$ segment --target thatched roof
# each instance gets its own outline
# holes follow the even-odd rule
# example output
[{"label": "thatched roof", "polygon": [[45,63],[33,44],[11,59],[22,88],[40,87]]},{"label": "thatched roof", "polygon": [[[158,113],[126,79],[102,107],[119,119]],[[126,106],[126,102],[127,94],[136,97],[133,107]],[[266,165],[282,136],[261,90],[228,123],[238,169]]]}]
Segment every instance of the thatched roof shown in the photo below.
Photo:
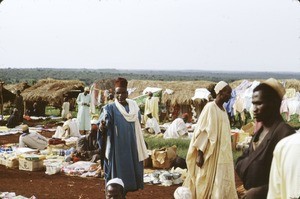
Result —
[{"label": "thatched roof", "polygon": [[39,80],[36,84],[29,88],[25,90],[21,93],[25,102],[34,102],[40,100],[46,102],[50,105],[56,106],[60,106],[62,104],[64,95],[71,91],[76,90],[83,90],[85,84],[81,81],[75,80],[58,80],[47,78],[49,79],[45,79]]},{"label": "thatched roof", "polygon": [[21,82],[23,83],[13,84],[4,85],[5,88],[13,93],[16,93],[17,90],[20,90],[21,92],[30,87],[26,82]]},{"label": "thatched roof", "polygon": [[288,88],[293,88],[297,91],[300,92],[300,80],[294,79],[289,79],[285,81],[285,87]]},{"label": "thatched roof", "polygon": [[3,103],[10,102],[8,101],[13,102],[14,100],[16,95],[14,94],[10,91],[5,88],[4,87],[2,91],[3,99]]},{"label": "thatched roof", "polygon": [[102,80],[98,80],[93,83],[96,85],[95,88],[101,90],[105,90],[114,89],[114,85],[115,79],[100,79]]},{"label": "thatched roof", "polygon": [[[166,103],[168,100],[172,105],[176,104],[188,105],[191,103],[191,99],[194,95],[195,89],[200,88],[207,88],[212,94],[215,98],[213,89],[217,82],[205,81],[167,81],[145,80],[129,80],[128,84],[128,88],[136,88],[136,90],[128,96],[132,99],[141,95],[143,91],[146,87],[155,87],[162,88],[163,93],[166,89],[170,89],[174,91],[174,93],[170,95],[168,94],[162,94],[162,103]],[[108,89],[114,89],[114,79],[103,79],[95,82],[96,84],[96,88],[103,90]],[[295,88],[297,92],[300,90],[300,80],[290,79],[286,80],[278,80],[281,81],[285,81],[286,85],[286,88]],[[238,80],[229,84],[233,89],[237,87],[244,79]],[[262,79],[256,79],[261,82],[265,80]],[[254,79],[249,79],[249,81],[254,81]]]},{"label": "thatched roof", "polygon": [[166,103],[168,101],[173,105],[175,104],[188,105],[191,103],[191,99],[194,95],[195,91],[195,89],[200,88],[206,88],[211,91],[211,90],[216,83],[208,81],[161,81],[141,80],[130,80],[128,83],[128,88],[136,88],[136,90],[128,97],[132,99],[136,97],[142,95],[143,90],[147,87],[155,87],[162,88],[163,92],[167,89],[170,89],[174,91],[174,93],[170,95],[166,93],[163,93],[162,99],[162,103]]}]

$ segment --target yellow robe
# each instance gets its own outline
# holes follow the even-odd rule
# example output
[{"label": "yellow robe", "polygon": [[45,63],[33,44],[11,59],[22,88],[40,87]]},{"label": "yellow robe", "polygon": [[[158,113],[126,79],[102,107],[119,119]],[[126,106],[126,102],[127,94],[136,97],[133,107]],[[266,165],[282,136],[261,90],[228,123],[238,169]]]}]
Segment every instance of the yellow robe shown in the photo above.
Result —
[{"label": "yellow robe", "polygon": [[159,102],[159,98],[157,97],[151,97],[151,98],[150,100],[148,96],[145,101],[144,118],[144,120],[145,124],[148,118],[146,114],[150,112],[155,119],[159,122],[159,117],[158,112],[159,114],[159,108],[158,106]]},{"label": "yellow robe", "polygon": [[[188,170],[187,178],[184,182],[183,186],[188,187],[191,191],[194,199],[207,199],[211,198],[222,199],[233,199],[237,198],[235,183],[233,161],[231,143],[230,125],[226,111],[221,110],[216,104],[215,102],[209,102],[204,108],[200,115],[192,137],[186,159]],[[201,169],[196,164],[196,158],[198,154],[198,150],[204,151],[204,163]]]}]

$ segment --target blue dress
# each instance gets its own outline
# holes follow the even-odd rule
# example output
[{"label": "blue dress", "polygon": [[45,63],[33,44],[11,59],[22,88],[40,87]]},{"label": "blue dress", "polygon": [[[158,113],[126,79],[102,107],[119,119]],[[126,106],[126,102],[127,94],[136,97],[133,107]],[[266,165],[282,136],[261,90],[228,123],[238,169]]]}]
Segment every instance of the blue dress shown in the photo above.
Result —
[{"label": "blue dress", "polygon": [[[144,187],[143,180],[143,161],[139,161],[136,141],[135,124],[134,122],[128,122],[123,116],[114,103],[108,104],[105,108],[105,118],[107,129],[107,137],[106,154],[108,155],[108,159],[105,158],[104,162],[104,166],[105,178],[106,182],[112,179],[117,177],[122,179],[124,183],[125,188],[125,192],[131,191],[135,191]],[[129,107],[125,106],[126,111],[129,112]],[[140,120],[140,113],[139,118]]]}]

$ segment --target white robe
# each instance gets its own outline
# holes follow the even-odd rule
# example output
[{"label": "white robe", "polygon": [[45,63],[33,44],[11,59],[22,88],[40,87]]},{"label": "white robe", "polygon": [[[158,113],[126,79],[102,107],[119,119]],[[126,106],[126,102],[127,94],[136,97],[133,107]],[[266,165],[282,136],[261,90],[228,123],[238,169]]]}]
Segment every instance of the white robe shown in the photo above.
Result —
[{"label": "white robe", "polygon": [[70,107],[70,103],[68,102],[64,102],[62,106],[62,111],[61,116],[62,118],[66,118],[66,117],[69,112]]},{"label": "white robe", "polygon": [[75,119],[68,119],[70,120],[65,121],[62,127],[60,126],[58,126],[55,133],[52,137],[56,138],[60,138],[77,137],[81,137],[81,135],[79,131],[78,125]]},{"label": "white robe", "polygon": [[88,106],[82,104],[85,103],[86,103],[90,105],[91,101],[91,97],[90,94],[84,95],[84,93],[80,93],[78,96],[76,101],[78,105],[78,110],[77,119],[79,126],[79,130],[91,130],[91,124],[90,107]]},{"label": "white robe", "polygon": [[[226,111],[221,110],[214,102],[209,102],[204,108],[200,115],[191,140],[186,159],[187,163],[188,171],[187,177],[184,182],[183,186],[188,187],[191,191],[194,199],[205,199],[209,198],[216,199],[233,199],[237,198],[235,183],[233,161],[231,144],[230,125]],[[196,164],[196,160],[199,150],[203,151],[204,155],[204,163],[201,169]]]},{"label": "white robe", "polygon": [[270,174],[269,182],[268,199],[281,199],[285,198],[287,199],[296,198],[300,198],[300,158],[299,160],[300,152],[300,134],[299,132],[281,140],[276,146],[273,153],[273,157]]},{"label": "white robe", "polygon": [[148,119],[145,126],[147,128],[149,128],[155,132],[155,134],[157,134],[161,132],[159,125],[156,119],[157,118],[148,118]]},{"label": "white robe", "polygon": [[178,138],[183,135],[187,133],[188,133],[187,125],[186,124],[182,118],[176,118],[166,130],[164,133],[164,139],[174,138]]}]

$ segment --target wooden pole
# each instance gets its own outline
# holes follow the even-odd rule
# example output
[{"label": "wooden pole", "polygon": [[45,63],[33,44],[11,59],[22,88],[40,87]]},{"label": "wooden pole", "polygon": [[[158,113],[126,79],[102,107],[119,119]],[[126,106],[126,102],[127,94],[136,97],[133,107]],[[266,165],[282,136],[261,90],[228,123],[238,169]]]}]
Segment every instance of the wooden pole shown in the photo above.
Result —
[{"label": "wooden pole", "polygon": [[0,120],[3,120],[3,88],[4,82],[2,81],[0,81],[0,96],[1,100],[0,98],[1,102],[0,111],[1,116]]}]

